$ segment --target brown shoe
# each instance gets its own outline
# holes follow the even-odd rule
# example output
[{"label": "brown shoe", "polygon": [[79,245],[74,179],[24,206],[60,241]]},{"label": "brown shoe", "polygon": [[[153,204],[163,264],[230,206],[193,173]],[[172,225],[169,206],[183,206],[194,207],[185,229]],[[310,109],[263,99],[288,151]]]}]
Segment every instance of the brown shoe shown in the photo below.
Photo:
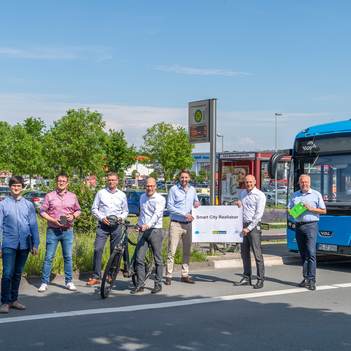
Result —
[{"label": "brown shoe", "polygon": [[100,283],[100,279],[96,279],[94,278],[92,279],[85,284],[87,285],[92,285]]},{"label": "brown shoe", "polygon": [[166,285],[171,285],[171,277],[167,277],[164,283]]},{"label": "brown shoe", "polygon": [[187,275],[186,277],[182,277],[181,280],[181,282],[191,284],[195,284],[195,281],[190,280],[190,279]]},{"label": "brown shoe", "polygon": [[12,308],[20,310],[25,310],[26,308],[25,306],[21,304],[17,301],[10,303],[9,307]]},{"label": "brown shoe", "polygon": [[0,313],[8,313],[9,311],[9,305],[7,304],[3,304],[0,309]]}]

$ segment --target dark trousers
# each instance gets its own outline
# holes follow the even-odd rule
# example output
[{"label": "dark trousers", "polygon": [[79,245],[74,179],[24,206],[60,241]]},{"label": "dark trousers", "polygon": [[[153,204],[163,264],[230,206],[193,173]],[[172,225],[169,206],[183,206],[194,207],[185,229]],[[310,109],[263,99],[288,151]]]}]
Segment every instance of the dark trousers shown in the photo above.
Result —
[{"label": "dark trousers", "polygon": [[115,227],[111,227],[101,222],[99,222],[97,229],[95,243],[94,255],[93,270],[93,279],[100,279],[101,275],[102,256],[108,236],[110,236],[110,254],[112,253],[115,247],[121,240],[122,228],[122,224]]},{"label": "dark trousers", "polygon": [[304,278],[310,279],[314,281],[316,280],[316,246],[318,231],[318,222],[311,222],[303,225],[296,223],[296,238],[300,254],[302,259],[303,273]]},{"label": "dark trousers", "polygon": [[27,259],[29,253],[29,249],[23,250],[4,247],[2,250],[2,255],[3,273],[1,283],[1,304],[9,304],[18,300],[18,294],[21,278],[22,272]]},{"label": "dark trousers", "polygon": [[[243,241],[241,245],[241,256],[243,261],[244,271],[244,278],[250,278],[252,273],[251,264],[250,248],[251,246],[255,258],[257,270],[257,280],[264,280],[264,276],[265,272],[264,263],[262,252],[261,239],[261,229],[256,229],[258,227],[260,228],[260,223],[255,227],[243,237]],[[248,226],[244,224],[244,229]]]},{"label": "dark trousers", "polygon": [[162,287],[163,266],[162,253],[162,228],[152,228],[150,229],[139,233],[138,241],[136,249],[137,250],[136,259],[137,285],[143,287],[145,278],[145,258],[147,251],[149,245],[150,245],[154,255],[156,269],[155,282],[155,288]]}]

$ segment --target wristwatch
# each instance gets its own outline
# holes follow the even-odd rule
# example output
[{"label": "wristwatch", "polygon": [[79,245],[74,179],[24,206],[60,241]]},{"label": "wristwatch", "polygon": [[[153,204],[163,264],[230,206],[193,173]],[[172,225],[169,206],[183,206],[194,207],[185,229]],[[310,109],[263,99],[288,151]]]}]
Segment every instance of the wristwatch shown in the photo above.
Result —
[{"label": "wristwatch", "polygon": [[75,215],[73,213],[72,217],[73,215],[73,219],[76,219]]}]

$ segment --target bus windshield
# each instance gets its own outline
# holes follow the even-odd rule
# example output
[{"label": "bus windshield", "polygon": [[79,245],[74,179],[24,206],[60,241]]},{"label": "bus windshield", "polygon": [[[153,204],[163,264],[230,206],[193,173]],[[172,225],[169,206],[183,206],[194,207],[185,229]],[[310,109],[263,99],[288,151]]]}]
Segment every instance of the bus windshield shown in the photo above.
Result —
[{"label": "bus windshield", "polygon": [[322,194],[324,200],[329,214],[340,215],[345,215],[345,210],[351,211],[351,153],[346,154],[328,155],[307,155],[294,157],[293,166],[294,172],[291,181],[290,186],[291,191],[299,190],[298,178],[302,174],[308,174],[311,179],[311,188],[318,191]]}]

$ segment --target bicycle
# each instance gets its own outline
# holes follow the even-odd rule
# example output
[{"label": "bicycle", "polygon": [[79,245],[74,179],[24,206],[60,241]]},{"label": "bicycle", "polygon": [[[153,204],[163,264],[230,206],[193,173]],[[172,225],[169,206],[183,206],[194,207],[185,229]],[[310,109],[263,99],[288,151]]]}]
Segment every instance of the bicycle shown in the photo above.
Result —
[{"label": "bicycle", "polygon": [[[224,254],[230,250],[233,249],[233,252],[240,252],[240,245],[239,243],[225,242],[217,242],[219,243],[215,243],[215,245],[216,249]],[[226,206],[230,206],[239,199],[235,199],[230,201],[229,200],[225,201],[223,201],[223,205]]]},{"label": "bicycle", "polygon": [[[121,267],[122,256],[124,261],[124,266],[123,277],[131,277],[133,282],[134,286],[137,286],[137,276],[135,267],[136,261],[136,249],[130,261],[129,260],[129,255],[128,244],[136,247],[137,243],[133,243],[128,237],[128,229],[131,228],[137,229],[140,228],[139,225],[134,225],[129,223],[126,219],[123,223],[119,223],[123,226],[124,230],[122,234],[121,242],[117,244],[113,252],[110,257],[105,269],[101,284],[101,297],[104,299],[108,297],[113,287],[119,271]],[[153,264],[154,258],[153,254],[150,245],[145,259],[145,282],[147,281],[152,273],[153,269]]]},{"label": "bicycle", "polygon": [[240,245],[239,243],[225,242],[218,242],[220,243],[215,243],[216,249],[221,252],[225,254],[227,252],[232,249],[233,249],[233,252],[240,252]]}]

